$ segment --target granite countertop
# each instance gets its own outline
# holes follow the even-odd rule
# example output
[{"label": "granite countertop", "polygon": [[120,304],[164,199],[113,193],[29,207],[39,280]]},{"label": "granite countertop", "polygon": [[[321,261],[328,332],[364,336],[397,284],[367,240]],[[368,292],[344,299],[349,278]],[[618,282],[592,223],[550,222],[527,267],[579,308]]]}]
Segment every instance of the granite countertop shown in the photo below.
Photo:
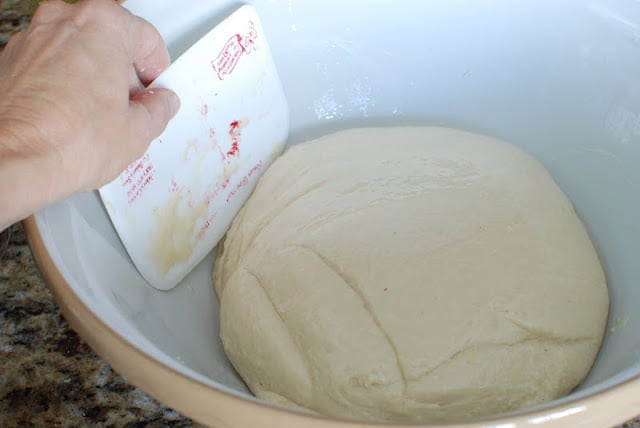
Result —
[{"label": "granite countertop", "polygon": [[[17,224],[8,229],[10,239],[6,250],[2,252],[7,230],[0,235],[0,320],[0,427],[61,426],[185,427],[196,426],[193,422],[154,400],[113,371],[108,364],[93,352],[70,328],[62,317],[50,291],[45,285],[35,265],[21,225]],[[34,2],[30,0],[0,0],[0,50],[5,45],[12,33],[26,28]],[[640,418],[624,424],[624,428],[640,428]]]},{"label": "granite countertop", "polygon": [[[9,228],[10,239],[7,249],[0,257],[0,427],[60,426],[188,427],[196,426],[191,420],[164,406],[130,384],[87,346],[63,319],[51,293],[42,280],[34,262],[21,224]],[[5,231],[0,237],[0,251],[5,237]]]}]

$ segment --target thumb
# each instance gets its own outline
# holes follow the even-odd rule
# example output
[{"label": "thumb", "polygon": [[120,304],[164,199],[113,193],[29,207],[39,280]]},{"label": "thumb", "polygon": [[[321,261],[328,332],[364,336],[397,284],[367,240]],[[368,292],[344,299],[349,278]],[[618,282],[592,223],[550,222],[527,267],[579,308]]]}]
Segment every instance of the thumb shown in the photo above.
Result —
[{"label": "thumb", "polygon": [[176,93],[166,88],[155,88],[151,89],[146,89],[132,96],[130,100],[130,113],[132,137],[134,141],[143,141],[148,144],[152,140],[160,135],[166,127],[169,121],[178,111],[180,107],[180,101]]}]

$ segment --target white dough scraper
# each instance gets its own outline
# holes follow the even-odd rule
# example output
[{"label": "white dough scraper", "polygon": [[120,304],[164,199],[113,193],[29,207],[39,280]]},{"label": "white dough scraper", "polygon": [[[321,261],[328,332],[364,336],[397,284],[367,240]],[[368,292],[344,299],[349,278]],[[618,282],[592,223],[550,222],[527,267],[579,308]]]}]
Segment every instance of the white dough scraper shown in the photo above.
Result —
[{"label": "white dough scraper", "polygon": [[137,269],[151,286],[161,290],[168,290],[174,287],[205,257],[225,234],[233,219],[250,194],[260,176],[281,152],[288,136],[289,114],[285,96],[258,15],[252,6],[242,6],[191,47],[154,81],[151,87],[171,88],[181,99],[180,110],[160,137],[153,141],[144,156],[134,162],[112,182],[98,190],[114,226]]}]

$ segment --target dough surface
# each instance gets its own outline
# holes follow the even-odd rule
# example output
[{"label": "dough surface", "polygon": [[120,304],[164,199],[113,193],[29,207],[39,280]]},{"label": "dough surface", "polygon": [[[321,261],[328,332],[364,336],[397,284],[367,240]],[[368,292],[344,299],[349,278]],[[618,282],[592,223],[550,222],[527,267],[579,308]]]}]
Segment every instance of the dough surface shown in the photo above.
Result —
[{"label": "dough surface", "polygon": [[215,287],[221,303],[220,335],[229,359],[257,397],[281,404],[346,418],[405,421],[467,420],[535,405],[568,394],[587,374],[601,345],[608,312],[606,277],[589,237],[571,204],[540,163],[515,146],[484,136],[438,127],[396,127],[347,130],[290,148],[267,170],[220,245],[214,271]]}]

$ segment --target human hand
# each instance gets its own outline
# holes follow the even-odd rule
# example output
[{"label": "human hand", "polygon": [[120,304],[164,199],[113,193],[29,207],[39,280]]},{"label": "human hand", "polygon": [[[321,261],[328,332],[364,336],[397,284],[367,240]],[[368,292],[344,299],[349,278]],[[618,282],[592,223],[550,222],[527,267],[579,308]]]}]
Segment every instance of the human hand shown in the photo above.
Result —
[{"label": "human hand", "polygon": [[0,58],[0,200],[0,229],[49,203],[59,200],[75,192],[92,190],[114,179],[128,164],[141,156],[150,142],[162,132],[179,107],[178,97],[168,89],[144,90],[170,63],[169,55],[160,35],[153,26],[132,14],[112,0],[87,0],[71,5],[58,0],[48,0],[38,8],[27,31],[12,37]]}]

